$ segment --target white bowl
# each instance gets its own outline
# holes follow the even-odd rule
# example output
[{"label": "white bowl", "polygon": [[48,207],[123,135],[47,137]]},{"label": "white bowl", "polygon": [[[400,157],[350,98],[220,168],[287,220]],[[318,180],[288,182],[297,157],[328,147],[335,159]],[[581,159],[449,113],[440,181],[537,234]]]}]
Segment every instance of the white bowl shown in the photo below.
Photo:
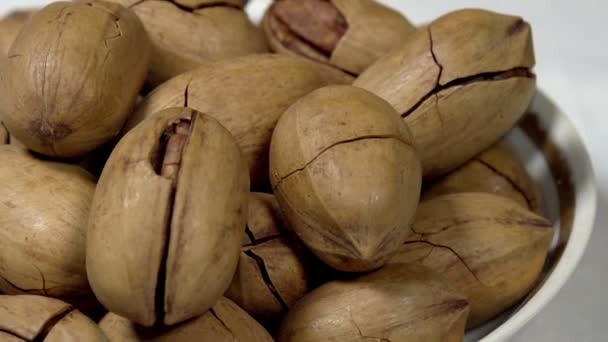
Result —
[{"label": "white bowl", "polygon": [[466,334],[465,342],[478,341],[491,342],[508,340],[539,312],[558,292],[572,274],[580,260],[586,247],[593,228],[597,204],[597,193],[591,161],[580,137],[566,115],[540,91],[528,112],[517,127],[505,137],[505,142],[510,145],[525,164],[529,172],[542,188],[545,201],[545,209],[548,217],[554,223],[556,233],[545,269],[536,287],[522,303],[488,323]]}]

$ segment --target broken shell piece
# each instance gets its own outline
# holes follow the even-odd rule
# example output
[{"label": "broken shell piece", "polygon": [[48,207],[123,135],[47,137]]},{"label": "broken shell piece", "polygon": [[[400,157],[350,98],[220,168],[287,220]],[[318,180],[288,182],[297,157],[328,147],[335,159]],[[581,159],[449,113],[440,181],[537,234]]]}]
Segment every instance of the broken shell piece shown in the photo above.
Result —
[{"label": "broken shell piece", "polygon": [[415,27],[400,13],[374,0],[278,0],[270,7],[264,18],[263,27],[273,50],[277,52],[299,56],[334,66],[351,74],[358,75],[379,58],[399,46],[415,31]]},{"label": "broken shell piece", "polygon": [[416,236],[405,243],[392,262],[420,264],[443,276],[469,299],[471,310],[468,327],[475,327],[487,321],[519,301],[532,289],[542,270],[546,259],[554,231],[550,222],[505,197],[483,193],[458,193],[438,197],[420,204],[411,230]]}]

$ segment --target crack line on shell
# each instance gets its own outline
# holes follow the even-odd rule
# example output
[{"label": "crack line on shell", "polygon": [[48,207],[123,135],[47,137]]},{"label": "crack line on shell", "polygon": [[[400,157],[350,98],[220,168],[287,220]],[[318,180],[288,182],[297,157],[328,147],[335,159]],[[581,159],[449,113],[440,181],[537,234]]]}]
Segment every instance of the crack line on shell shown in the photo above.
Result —
[{"label": "crack line on shell", "polygon": [[72,312],[76,309],[71,306],[67,306],[56,314],[48,319],[41,328],[36,336],[31,340],[34,342],[40,342],[44,341],[55,325]]},{"label": "crack line on shell", "polygon": [[432,34],[432,28],[430,25],[427,29],[429,35],[430,47],[430,52],[435,64],[436,64],[439,69],[439,72],[437,78],[435,87],[441,86],[440,85],[440,83],[441,77],[443,73],[444,68],[442,64],[439,61],[435,53],[434,48],[434,42]]},{"label": "crack line on shell", "polygon": [[13,336],[24,341],[28,341],[28,338],[25,337],[20,335],[17,333],[12,331],[6,330],[0,327],[0,332],[4,333],[8,335]]},{"label": "crack line on shell", "polygon": [[276,234],[257,239],[253,238],[252,242],[243,246],[244,247],[251,247],[260,245],[270,241],[286,237],[282,234]]},{"label": "crack line on shell", "polygon": [[189,88],[192,82],[192,80],[191,78],[188,82],[184,91],[184,107],[188,107],[189,103]]},{"label": "crack line on shell", "polygon": [[289,307],[280,294],[274,285],[266,267],[265,263],[263,258],[254,253],[252,250],[250,250],[243,252],[255,261],[257,266],[261,273],[263,279],[267,287],[271,293],[280,304],[282,308],[286,311],[290,308]]},{"label": "crack line on shell", "polygon": [[498,169],[494,167],[489,163],[478,157],[474,161],[478,162],[499,176],[503,178],[517,191],[523,196],[527,203],[529,209],[533,211],[532,201],[527,195],[525,191],[510,177],[506,174],[502,172]]},{"label": "crack line on shell", "polygon": [[368,336],[364,335],[362,331],[359,326],[354,319],[352,312],[353,311],[349,311],[350,319],[351,322],[357,330],[358,333],[360,338],[366,340],[375,340],[379,342],[391,342],[389,339],[377,337]]},{"label": "crack line on shell", "polygon": [[554,228],[551,224],[543,218],[516,219],[508,218],[486,217],[479,217],[472,219],[454,219],[454,222],[447,225],[441,227],[437,230],[429,232],[423,233],[416,231],[415,227],[411,227],[411,230],[415,233],[422,236],[421,238],[440,234],[446,231],[459,226],[472,223],[479,222],[487,222],[485,221],[493,222],[504,225],[513,225],[530,226],[540,228]]},{"label": "crack line on shell", "polygon": [[281,178],[273,188],[273,190],[276,190],[284,180],[288,178],[294,174],[300,172],[304,170],[315,161],[322,155],[329,150],[337,146],[351,143],[369,139],[384,140],[388,140],[393,139],[398,141],[408,146],[412,146],[411,144],[404,141],[398,136],[392,135],[368,135],[356,138],[340,141],[332,144],[328,146],[323,149],[309,161],[305,165],[290,172]]},{"label": "crack line on shell", "polygon": [[228,332],[231,336],[235,337],[233,332],[231,328],[221,319],[217,313],[214,308],[210,308],[209,311],[216,320],[220,322],[220,323]]},{"label": "crack line on shell", "polygon": [[[177,189],[179,181],[180,171],[179,168],[172,182],[172,190],[170,196],[169,196],[167,220],[165,230],[165,244],[164,244],[157,277],[154,302],[156,315],[154,324],[159,324],[164,321],[166,310],[165,306],[166,302],[166,274],[169,255],[169,251],[171,236],[171,227],[173,219],[175,202],[177,195]],[[190,119],[189,134],[182,148],[181,152],[182,156],[190,141],[191,134],[197,118],[198,117],[197,113],[193,113]],[[161,150],[162,154],[158,156],[160,163],[160,170],[157,165],[159,176],[162,172],[162,163],[166,152]],[[183,118],[170,123],[170,126],[176,124]]]},{"label": "crack line on shell", "polygon": [[246,224],[245,229],[246,236],[247,236],[250,242],[246,246],[250,245],[254,245],[256,244],[256,240],[255,236],[249,227],[248,224]]},{"label": "crack line on shell", "polygon": [[[191,13],[195,15],[201,15],[197,11],[208,8],[220,7],[233,8],[231,9],[243,10],[243,8],[239,6],[234,4],[221,1],[217,1],[209,3],[202,4],[198,6],[192,8],[178,3],[174,0],[165,0],[177,8],[185,12]],[[127,8],[132,9],[146,2],[151,1],[158,1],[156,0],[142,0],[136,2],[132,4]]]},{"label": "crack line on shell", "polygon": [[[465,260],[453,249],[449,246],[437,244],[434,243],[426,240],[419,240],[415,241],[408,241],[403,244],[405,245],[417,243],[421,243],[426,244],[433,247],[441,248],[449,250],[460,262],[475,279],[482,285],[487,287],[488,285],[485,284],[469,266]],[[417,234],[420,234],[415,231],[413,231]]]}]

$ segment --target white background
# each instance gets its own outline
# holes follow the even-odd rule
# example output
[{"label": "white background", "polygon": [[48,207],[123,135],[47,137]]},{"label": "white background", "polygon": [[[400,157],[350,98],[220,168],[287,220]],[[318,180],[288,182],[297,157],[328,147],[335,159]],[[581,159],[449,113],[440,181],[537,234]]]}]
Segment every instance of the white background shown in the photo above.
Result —
[{"label": "white background", "polygon": [[[606,210],[608,183],[608,146],[606,133],[608,124],[608,67],[608,0],[581,0],[577,1],[553,0],[491,0],[481,1],[463,0],[443,1],[385,0],[384,2],[403,11],[415,23],[427,22],[450,10],[466,7],[478,7],[522,16],[533,25],[537,59],[537,73],[540,87],[568,114],[581,134],[592,156],[600,190],[600,204],[594,232],[587,252],[575,274],[552,303],[515,338],[514,342],[545,341],[583,342],[592,341],[608,341],[608,232],[606,228],[608,217]],[[42,5],[50,1],[22,0],[9,1],[3,0],[0,4],[0,13],[5,13],[12,8]],[[254,12],[259,14],[260,10],[269,0],[250,0],[255,7]]]}]

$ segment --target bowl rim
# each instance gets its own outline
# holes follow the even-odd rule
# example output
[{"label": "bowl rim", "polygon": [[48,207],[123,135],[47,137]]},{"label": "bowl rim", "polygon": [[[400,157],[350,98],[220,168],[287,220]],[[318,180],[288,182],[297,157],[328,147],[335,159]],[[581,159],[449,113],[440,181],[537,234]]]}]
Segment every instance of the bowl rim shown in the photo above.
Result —
[{"label": "bowl rim", "polygon": [[580,262],[585,251],[595,224],[598,197],[595,174],[590,156],[581,137],[569,117],[552,101],[540,89],[532,105],[533,110],[540,107],[547,109],[535,112],[544,127],[550,127],[546,132],[562,153],[571,168],[573,185],[575,190],[575,207],[571,233],[565,248],[555,267],[535,294],[510,317],[480,340],[484,342],[495,342],[506,341],[517,333],[545,307],[557,294],[569,279]]}]

